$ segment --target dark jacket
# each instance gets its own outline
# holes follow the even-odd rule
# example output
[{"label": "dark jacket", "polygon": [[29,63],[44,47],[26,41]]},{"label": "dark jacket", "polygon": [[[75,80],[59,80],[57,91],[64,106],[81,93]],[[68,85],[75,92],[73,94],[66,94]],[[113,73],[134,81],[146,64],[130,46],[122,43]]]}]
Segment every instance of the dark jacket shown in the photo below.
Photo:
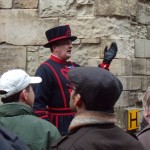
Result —
[{"label": "dark jacket", "polygon": [[142,144],[145,149],[146,150],[150,150],[150,125],[147,125],[145,128],[140,131],[137,135],[137,137]]},{"label": "dark jacket", "polygon": [[3,127],[0,127],[0,150],[29,150],[29,149],[25,143],[17,136],[13,133],[7,129]]},{"label": "dark jacket", "polygon": [[13,103],[9,103],[1,105],[0,106],[0,125],[2,125],[6,127],[6,128],[10,130],[18,136],[33,150],[50,150],[51,143],[61,137],[57,129],[54,125],[50,124],[49,122],[39,118],[34,115],[32,109],[27,105],[22,103],[16,102]]},{"label": "dark jacket", "polygon": [[88,115],[89,116],[83,115],[83,117],[79,117],[78,115],[72,120],[70,128],[70,135],[63,137],[58,141],[52,144],[52,148],[55,150],[144,150],[140,142],[124,131],[118,127],[113,123],[113,119],[98,117]]}]

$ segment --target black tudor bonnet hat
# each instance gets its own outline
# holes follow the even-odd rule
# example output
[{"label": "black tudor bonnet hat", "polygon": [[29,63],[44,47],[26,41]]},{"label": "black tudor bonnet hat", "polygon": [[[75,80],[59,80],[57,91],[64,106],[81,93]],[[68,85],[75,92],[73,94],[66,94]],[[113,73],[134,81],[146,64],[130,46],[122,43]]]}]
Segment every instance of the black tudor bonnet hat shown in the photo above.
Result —
[{"label": "black tudor bonnet hat", "polygon": [[45,44],[44,47],[49,48],[51,44],[57,41],[64,39],[70,39],[72,41],[76,40],[77,38],[76,36],[72,36],[71,34],[71,30],[69,25],[61,25],[63,26],[58,26],[50,29],[45,32],[48,42],[48,43]]},{"label": "black tudor bonnet hat", "polygon": [[81,94],[81,97],[84,102],[86,107],[88,110],[92,110],[106,112],[113,113],[114,111],[114,106],[116,102],[120,96],[123,89],[122,83],[120,81],[117,77],[108,71],[104,69],[97,67],[77,67],[70,69],[68,73],[69,80],[73,86],[75,86],[77,93]]}]

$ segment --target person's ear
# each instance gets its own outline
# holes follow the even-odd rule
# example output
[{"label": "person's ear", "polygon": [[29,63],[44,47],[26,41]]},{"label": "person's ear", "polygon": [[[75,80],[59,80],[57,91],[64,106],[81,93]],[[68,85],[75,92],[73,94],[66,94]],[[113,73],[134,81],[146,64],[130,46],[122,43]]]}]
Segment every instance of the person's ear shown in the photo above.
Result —
[{"label": "person's ear", "polygon": [[77,107],[75,106],[80,107],[82,106],[81,94],[80,96],[80,94],[76,94],[74,98],[74,107]]},{"label": "person's ear", "polygon": [[148,108],[144,108],[143,115],[145,119],[149,124],[150,122],[150,112]]},{"label": "person's ear", "polygon": [[150,118],[150,113],[146,111],[145,112],[145,117]]},{"label": "person's ear", "polygon": [[54,44],[51,46],[53,51],[55,51],[57,46]]},{"label": "person's ear", "polygon": [[22,90],[22,92],[20,94],[20,100],[25,103],[26,103],[27,99],[28,99],[27,96],[27,91],[26,90]]}]

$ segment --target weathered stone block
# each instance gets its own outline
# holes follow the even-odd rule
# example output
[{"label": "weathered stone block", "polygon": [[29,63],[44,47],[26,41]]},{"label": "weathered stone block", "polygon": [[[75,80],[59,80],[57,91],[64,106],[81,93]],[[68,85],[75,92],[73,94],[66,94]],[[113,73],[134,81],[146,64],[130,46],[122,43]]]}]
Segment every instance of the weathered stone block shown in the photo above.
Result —
[{"label": "weathered stone block", "polygon": [[150,58],[150,40],[145,40],[145,56],[146,58]]},{"label": "weathered stone block", "polygon": [[32,9],[13,9],[11,10],[0,10],[0,19],[2,22],[2,24],[0,24],[0,29],[1,33],[0,36],[0,42],[4,42],[16,45],[42,45],[46,43],[47,41],[46,37],[45,36],[45,31],[52,27],[57,26],[58,24],[58,20],[56,19],[41,19],[37,18],[37,11]]},{"label": "weathered stone block", "polygon": [[12,69],[16,69],[18,68],[26,70],[26,49],[25,47],[17,46],[10,46],[0,45],[0,63],[1,65],[0,70],[0,74],[1,74],[6,71]]},{"label": "weathered stone block", "polygon": [[46,60],[50,58],[50,56],[51,52],[49,48],[39,47],[39,58],[38,56],[39,60],[38,64],[39,62],[39,65]]},{"label": "weathered stone block", "polygon": [[135,57],[144,58],[150,58],[150,49],[149,51],[150,44],[150,40],[142,39],[136,39],[135,42]]},{"label": "weathered stone block", "polygon": [[74,0],[56,0],[58,1],[50,0],[39,0],[39,12],[41,17],[59,16],[71,16],[75,15],[76,11],[75,7]]},{"label": "weathered stone block", "polygon": [[131,76],[132,74],[132,60],[130,59],[131,60],[125,59],[114,59],[111,64],[110,67],[110,72],[111,72],[116,75],[123,76]]},{"label": "weathered stone block", "polygon": [[12,0],[0,0],[0,8],[12,8]]},{"label": "weathered stone block", "polygon": [[106,17],[79,17],[75,19],[73,18],[61,18],[59,19],[59,23],[60,25],[65,24],[70,24],[72,31],[72,33],[80,38],[93,38],[108,37],[111,39],[118,39],[123,38],[125,39],[130,37],[130,23],[128,19],[122,19],[124,20],[114,18],[113,16],[112,18]]},{"label": "weathered stone block", "polygon": [[33,9],[37,8],[38,4],[38,0],[14,0],[13,3],[14,8],[19,8],[23,9],[26,8]]},{"label": "weathered stone block", "polygon": [[38,68],[39,64],[39,60],[38,49],[40,47],[35,47],[29,46],[31,47],[27,47],[27,71],[30,75],[34,75],[37,68]]},{"label": "weathered stone block", "polygon": [[131,40],[127,39],[119,39],[121,40],[116,40],[118,47],[117,57],[120,58],[129,59],[129,60],[134,57],[134,40],[130,39]]},{"label": "weathered stone block", "polygon": [[120,97],[115,105],[115,107],[124,107],[129,106],[130,96],[130,92],[128,91],[123,91]]},{"label": "weathered stone block", "polygon": [[147,37],[149,41],[150,39],[150,25],[148,26],[147,27]]},{"label": "weathered stone block", "polygon": [[32,75],[34,75],[36,71],[40,64],[49,59],[50,57],[51,52],[49,48],[45,48],[41,46],[42,47],[37,47],[29,46],[31,47],[27,47],[28,52],[27,53],[27,72]]},{"label": "weathered stone block", "polygon": [[75,7],[76,5],[76,11],[75,15],[78,16],[94,16],[94,10],[93,6],[94,8],[93,3],[94,5],[94,0],[77,0],[76,3]]},{"label": "weathered stone block", "polygon": [[138,100],[137,98],[138,101],[136,102],[142,102],[140,103],[142,107],[143,95],[144,97],[144,92],[138,92]]},{"label": "weathered stone block", "polygon": [[150,6],[146,4],[138,3],[138,6],[136,18],[137,22],[139,22],[143,24],[150,24]]},{"label": "weathered stone block", "polygon": [[142,91],[146,91],[147,89],[150,85],[150,76],[143,76],[142,79]]},{"label": "weathered stone block", "polygon": [[84,43],[96,44],[100,43],[100,38],[92,38],[94,39],[90,38],[88,39],[81,39],[81,43],[86,44]]},{"label": "weathered stone block", "polygon": [[123,90],[141,90],[141,77],[139,76],[118,76],[118,77],[121,81],[123,85]]},{"label": "weathered stone block", "polygon": [[131,91],[130,92],[130,98],[129,105],[132,106],[136,106],[139,102],[140,104],[142,99],[143,93],[142,92],[138,92],[140,91],[138,90],[133,91],[135,90]]},{"label": "weathered stone block", "polygon": [[142,24],[139,25],[135,23],[136,24],[131,24],[131,38],[134,39],[146,39],[147,35],[147,29],[146,25],[142,25]]},{"label": "weathered stone block", "polygon": [[40,0],[39,3],[39,11],[40,17],[58,17],[58,16],[62,17],[67,16],[67,17],[72,16],[94,16],[93,1],[94,0],[77,0],[79,1],[71,0],[59,0],[55,1],[51,0]]},{"label": "weathered stone block", "polygon": [[124,130],[125,128],[127,123],[125,119],[125,112],[124,108],[120,107],[116,107],[118,108],[115,108],[115,114],[117,122],[117,125]]},{"label": "weathered stone block", "polygon": [[91,44],[93,45],[89,44],[83,44],[81,45],[74,45],[73,52],[72,50],[72,55],[71,59],[82,66],[88,66],[89,62],[90,61],[94,59],[99,59],[100,57],[100,44]]},{"label": "weathered stone block", "polygon": [[146,60],[144,59],[136,58],[138,59],[133,59],[133,75],[146,75]]},{"label": "weathered stone block", "polygon": [[146,64],[146,69],[147,67],[146,71],[147,69],[147,75],[150,75],[150,59],[147,59]]},{"label": "weathered stone block", "polygon": [[134,92],[130,91],[132,92],[128,91],[123,91],[119,99],[115,105],[115,107],[125,107],[132,106],[136,106],[136,103],[140,101],[141,101],[140,98],[141,95],[139,94],[142,94],[137,91],[132,91]]},{"label": "weathered stone block", "polygon": [[144,58],[145,56],[145,49],[144,44],[145,46],[144,41],[144,39],[136,39],[135,42],[135,57],[139,57]]},{"label": "weathered stone block", "polygon": [[90,67],[96,67],[103,61],[97,58],[93,58],[95,57],[91,58],[88,60],[88,62],[87,66],[90,66],[88,67],[92,66]]},{"label": "weathered stone block", "polygon": [[137,5],[136,0],[124,0],[122,1],[118,0],[96,0],[95,3],[95,15],[106,16],[118,15],[119,16],[131,16],[131,15],[135,16],[137,8]]}]

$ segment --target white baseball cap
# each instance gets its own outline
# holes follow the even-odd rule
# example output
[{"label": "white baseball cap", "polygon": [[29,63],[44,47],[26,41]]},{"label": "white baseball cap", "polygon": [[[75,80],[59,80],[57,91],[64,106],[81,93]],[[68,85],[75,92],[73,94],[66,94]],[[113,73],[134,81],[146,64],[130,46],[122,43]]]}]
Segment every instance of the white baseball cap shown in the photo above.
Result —
[{"label": "white baseball cap", "polygon": [[[6,98],[17,93],[26,88],[29,84],[33,84],[40,83],[42,81],[41,77],[32,77],[27,74],[24,70],[20,69],[12,69],[14,70],[10,70],[6,72],[1,76],[0,81],[0,94],[2,94],[2,97],[5,98]],[[3,93],[6,92],[6,94]]]}]

